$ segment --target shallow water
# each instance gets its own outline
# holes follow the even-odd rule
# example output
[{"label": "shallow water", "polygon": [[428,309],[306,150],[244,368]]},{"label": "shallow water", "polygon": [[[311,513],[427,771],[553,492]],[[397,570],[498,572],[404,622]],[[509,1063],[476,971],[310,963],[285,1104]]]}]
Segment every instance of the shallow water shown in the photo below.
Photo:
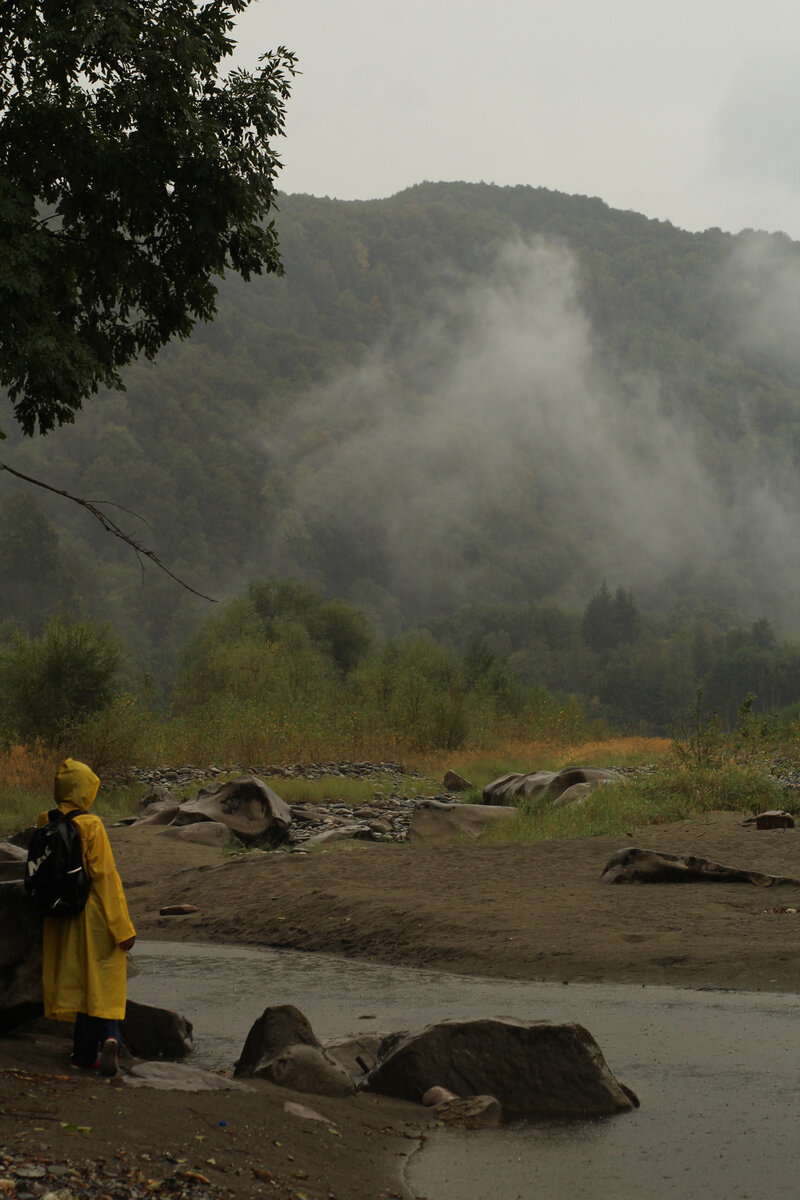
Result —
[{"label": "shallow water", "polygon": [[322,1041],[358,1034],[417,1028],[443,1018],[508,1015],[525,1019],[578,1020],[596,1037],[614,1074],[639,1095],[642,1107],[635,1112],[597,1121],[540,1124],[476,1132],[437,1131],[410,1163],[407,1180],[413,1193],[434,1200],[657,1200],[700,1196],[707,1200],[796,1200],[800,1195],[797,1161],[800,1150],[800,1061],[797,996],[613,985],[566,985],[474,977],[364,963],[316,954],[180,943],[139,942],[133,954],[140,973],[128,982],[131,999],[176,1009],[194,1023],[197,1065],[230,1066],[238,1056],[249,1028],[266,1006],[291,1002],[303,1010]]}]

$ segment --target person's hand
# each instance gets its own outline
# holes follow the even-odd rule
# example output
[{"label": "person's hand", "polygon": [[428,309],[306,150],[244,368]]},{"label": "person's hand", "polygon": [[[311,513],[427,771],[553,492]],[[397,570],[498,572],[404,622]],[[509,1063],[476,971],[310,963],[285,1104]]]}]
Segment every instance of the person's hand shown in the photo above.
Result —
[{"label": "person's hand", "polygon": [[119,943],[119,948],[125,952],[130,951],[134,945],[136,938],[134,934],[133,936],[129,938],[123,942]]}]

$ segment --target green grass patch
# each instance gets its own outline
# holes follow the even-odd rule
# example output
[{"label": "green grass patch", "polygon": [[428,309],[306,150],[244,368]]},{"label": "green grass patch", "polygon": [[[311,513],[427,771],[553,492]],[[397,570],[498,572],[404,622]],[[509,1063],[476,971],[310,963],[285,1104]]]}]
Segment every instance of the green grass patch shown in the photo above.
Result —
[{"label": "green grass patch", "polygon": [[[264,781],[288,804],[309,804],[342,803],[350,807],[368,806],[395,795],[410,796],[436,791],[439,785],[432,780],[409,776],[399,776],[386,772],[375,778],[359,778],[324,776],[318,779],[264,777]],[[35,823],[39,813],[53,806],[52,793],[19,786],[0,790],[0,839]],[[150,789],[147,783],[137,782],[128,786],[111,789],[101,789],[92,810],[108,824],[137,814],[141,797]],[[208,783],[241,777],[235,773],[197,781],[185,788],[172,791],[177,801],[195,797],[200,789]]]},{"label": "green grass patch", "polygon": [[786,807],[786,796],[771,777],[751,768],[729,765],[718,768],[660,770],[651,775],[599,787],[579,805],[560,808],[530,803],[520,808],[517,818],[509,822],[498,822],[488,828],[483,840],[487,842],[518,842],[624,834],[646,826],[678,821],[698,820],[711,811],[730,811],[752,814],[769,809]]},{"label": "green grass patch", "polygon": [[[0,838],[6,837],[25,828],[35,824],[40,813],[54,806],[52,791],[45,792],[19,787],[8,789],[0,789]],[[147,790],[146,784],[138,784],[133,786],[105,791],[101,790],[91,810],[109,824],[137,813],[140,796]]]},{"label": "green grass patch", "polygon": [[342,803],[350,807],[367,806],[378,798],[387,799],[394,795],[411,796],[429,792],[439,786],[428,780],[403,776],[397,777],[389,772],[374,778],[358,778],[327,776],[318,779],[288,778],[264,776],[264,782],[288,804],[306,804]]},{"label": "green grass patch", "polygon": [[264,782],[288,804],[307,804],[342,803],[350,807],[370,804],[377,793],[388,797],[392,794],[393,788],[391,779],[382,780],[374,779],[367,780],[327,777],[313,780],[276,778],[265,777]]},{"label": "green grass patch", "polygon": [[34,824],[38,815],[52,803],[52,796],[45,794],[38,794],[21,787],[0,790],[0,838],[4,838],[28,826]]},{"label": "green grass patch", "polygon": [[[433,791],[439,786],[430,780],[417,777],[399,776],[387,772],[373,778],[357,778],[326,775],[317,779],[291,778],[281,776],[257,775],[287,804],[315,804],[341,803],[351,807],[371,804],[378,799],[387,799],[394,795],[412,796]],[[196,797],[200,789],[213,783],[226,782],[243,777],[241,771],[210,776],[207,780],[199,779],[180,789],[171,789],[177,801]],[[140,794],[145,790],[142,784]]]}]

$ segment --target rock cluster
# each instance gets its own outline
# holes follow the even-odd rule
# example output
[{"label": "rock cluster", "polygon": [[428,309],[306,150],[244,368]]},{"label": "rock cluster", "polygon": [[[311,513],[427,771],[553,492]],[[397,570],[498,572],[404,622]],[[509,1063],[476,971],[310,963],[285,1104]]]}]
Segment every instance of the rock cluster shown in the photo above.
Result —
[{"label": "rock cluster", "polygon": [[417,802],[422,798],[396,797],[387,798],[376,796],[370,805],[349,806],[340,802],[291,805],[292,823],[287,833],[287,841],[293,849],[306,848],[346,839],[377,841],[406,841]]},{"label": "rock cluster", "polygon": [[591,767],[568,767],[556,772],[540,770],[529,773],[509,773],[494,780],[484,787],[482,797],[484,805],[515,805],[523,801],[547,804],[553,807],[578,804],[598,786],[620,782],[620,775],[614,770]]},{"label": "rock cluster", "polygon": [[[348,839],[380,842],[477,840],[489,822],[512,816],[520,799],[541,798],[552,804],[577,803],[596,786],[619,781],[623,772],[648,771],[655,767],[625,768],[619,772],[596,768],[567,768],[561,771],[505,776],[484,788],[483,804],[462,804],[458,795],[474,785],[450,770],[444,775],[441,792],[414,795],[402,794],[409,777],[424,778],[420,772],[408,770],[398,762],[347,761],[278,765],[203,767],[192,765],[131,770],[123,776],[106,775],[106,784],[123,784],[136,780],[150,785],[141,802],[139,821],[167,826],[165,836],[220,846],[233,839],[297,852]],[[280,790],[280,779],[373,779],[384,786],[370,800],[351,805],[339,800],[286,805],[262,778],[269,778]],[[236,770],[243,774],[229,783],[223,780]],[[196,799],[185,798],[200,785]],[[385,794],[388,776],[391,795]]]},{"label": "rock cluster", "polygon": [[296,1091],[325,1095],[349,1094],[357,1088],[433,1106],[438,1122],[470,1129],[502,1124],[505,1114],[511,1118],[598,1117],[637,1108],[637,1097],[612,1075],[596,1042],[586,1029],[575,1023],[558,1024],[502,1018],[437,1022],[417,1033],[394,1033],[379,1041],[375,1065],[367,1071],[352,1042],[326,1048],[319,1043],[307,1018],[293,1005],[267,1007],[251,1029],[234,1070],[235,1078],[259,1076]]},{"label": "rock cluster", "polygon": [[[228,782],[218,781],[200,788],[196,798],[180,800],[172,791],[172,787],[186,789],[188,784],[157,779],[140,801],[139,817],[124,820],[127,825],[163,825],[165,835],[215,845],[234,838],[245,844],[257,842],[281,849],[299,851],[342,840],[405,841],[417,806],[431,801],[434,797],[375,794],[370,801],[351,805],[338,801],[287,804],[261,779],[252,773]],[[434,800],[451,808],[457,807],[457,797],[451,793],[439,793]]]},{"label": "rock cluster", "polygon": [[151,1161],[136,1164],[118,1156],[113,1159],[90,1157],[85,1152],[79,1157],[55,1161],[50,1154],[35,1157],[29,1149],[17,1150],[7,1146],[0,1149],[0,1184],[3,1196],[54,1198],[58,1200],[101,1200],[112,1195],[117,1200],[139,1200],[143,1197],[155,1195],[172,1200],[230,1200],[230,1188],[212,1185],[206,1177],[181,1165],[173,1158],[158,1168],[159,1179],[153,1179],[154,1169]]}]

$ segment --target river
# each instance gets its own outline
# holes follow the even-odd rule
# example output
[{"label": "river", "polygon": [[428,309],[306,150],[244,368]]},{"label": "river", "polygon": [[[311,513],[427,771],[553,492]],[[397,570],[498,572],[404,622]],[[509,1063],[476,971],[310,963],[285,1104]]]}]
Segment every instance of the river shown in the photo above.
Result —
[{"label": "river", "polygon": [[507,1015],[525,1019],[576,1020],[586,1026],[598,1041],[614,1074],[639,1095],[640,1110],[597,1121],[535,1123],[477,1132],[436,1131],[409,1163],[407,1182],[413,1193],[435,1200],[659,1200],[700,1196],[708,1200],[797,1200],[800,1141],[800,1052],[798,1048],[798,998],[794,995],[693,990],[662,987],[541,983],[440,973],[292,951],[182,943],[138,942],[133,955],[139,973],[128,982],[131,999],[178,1010],[194,1024],[196,1064],[211,1067],[232,1066],[254,1021],[268,1005],[291,1003],[302,1009],[322,1042],[359,1034],[419,1028],[438,1019]]}]

